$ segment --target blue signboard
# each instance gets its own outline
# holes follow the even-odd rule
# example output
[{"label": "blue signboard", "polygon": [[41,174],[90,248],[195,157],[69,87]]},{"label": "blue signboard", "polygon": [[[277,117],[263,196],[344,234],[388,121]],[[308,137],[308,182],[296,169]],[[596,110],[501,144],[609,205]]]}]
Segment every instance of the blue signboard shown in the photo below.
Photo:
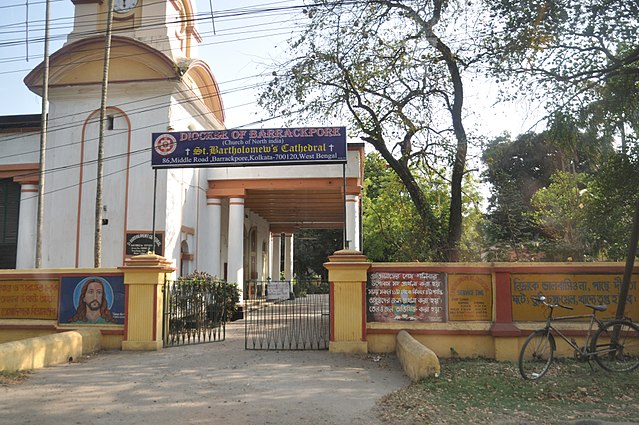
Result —
[{"label": "blue signboard", "polygon": [[271,165],[314,164],[327,163],[346,163],[346,127],[310,127],[304,128],[248,129],[152,133],[152,168],[197,167]]}]

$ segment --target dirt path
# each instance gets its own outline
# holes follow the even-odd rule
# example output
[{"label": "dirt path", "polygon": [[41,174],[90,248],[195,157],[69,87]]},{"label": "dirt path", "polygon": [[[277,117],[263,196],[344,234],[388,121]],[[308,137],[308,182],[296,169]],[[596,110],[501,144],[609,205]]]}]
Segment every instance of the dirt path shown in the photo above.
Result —
[{"label": "dirt path", "polygon": [[227,326],[227,339],[223,342],[165,349],[158,352],[133,352],[107,351],[87,358],[80,362],[33,371],[26,383],[0,387],[0,424],[14,425],[21,424],[47,425],[70,424],[110,425],[123,423],[160,425],[165,424],[346,424],[359,425],[380,423],[369,413],[377,399],[386,394],[409,384],[394,356],[331,354],[325,351],[244,351],[243,325],[237,322]]}]

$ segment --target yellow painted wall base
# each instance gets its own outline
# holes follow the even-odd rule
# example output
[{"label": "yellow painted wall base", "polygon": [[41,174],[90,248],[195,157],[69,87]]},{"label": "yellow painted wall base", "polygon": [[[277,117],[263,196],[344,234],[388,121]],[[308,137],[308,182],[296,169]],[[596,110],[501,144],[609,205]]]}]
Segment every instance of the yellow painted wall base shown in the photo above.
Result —
[{"label": "yellow painted wall base", "polygon": [[341,341],[337,342],[333,341],[329,341],[329,352],[338,353],[367,353],[368,351],[367,342],[363,341]]},{"label": "yellow painted wall base", "polygon": [[520,343],[520,339],[523,343],[524,338],[514,337],[494,337],[494,356],[495,360],[500,361],[517,361],[521,344]]},{"label": "yellow painted wall base", "polygon": [[[517,361],[521,347],[527,336],[496,337],[489,335],[463,335],[411,334],[413,338],[433,351],[438,358],[467,357],[482,357],[493,358],[498,361]],[[397,348],[396,333],[391,333],[370,334],[367,336],[368,352],[375,353],[388,353],[395,352]],[[554,357],[574,357],[574,351],[571,347],[559,338],[556,338],[557,349]],[[585,342],[585,338],[579,336],[574,338],[581,347]]]},{"label": "yellow painted wall base", "polygon": [[[435,334],[423,334],[411,333],[412,337],[430,349],[440,358],[463,357],[485,357],[494,358],[495,352],[494,338],[489,335],[457,335]],[[369,352],[380,353],[388,353],[396,351],[396,333],[389,333],[387,334],[371,334],[367,335],[368,347]],[[508,338],[514,340],[515,347],[517,344],[517,338]]]},{"label": "yellow painted wall base", "polygon": [[101,348],[101,335],[99,329],[85,329],[78,331],[72,331],[0,344],[0,370],[9,372],[34,369],[78,360],[84,354],[97,351]]},{"label": "yellow painted wall base", "polygon": [[156,351],[162,349],[163,345],[163,341],[122,341],[122,351]]},{"label": "yellow painted wall base", "polygon": [[122,350],[122,345],[123,335],[102,335],[102,349],[107,350]]},{"label": "yellow painted wall base", "polygon": [[0,343],[6,343],[25,339],[39,337],[49,335],[55,331],[49,330],[34,330],[20,329],[10,330],[4,329],[0,331]]}]

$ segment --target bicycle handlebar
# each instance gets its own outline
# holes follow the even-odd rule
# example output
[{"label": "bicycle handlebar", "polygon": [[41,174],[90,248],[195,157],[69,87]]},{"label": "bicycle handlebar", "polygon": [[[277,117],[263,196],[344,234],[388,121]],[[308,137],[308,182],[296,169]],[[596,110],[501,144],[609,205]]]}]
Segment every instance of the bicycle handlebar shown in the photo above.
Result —
[{"label": "bicycle handlebar", "polygon": [[542,295],[543,296],[535,297],[531,297],[532,300],[543,304],[548,307],[552,308],[559,307],[570,310],[573,310],[573,307],[560,304],[550,304],[546,302],[546,297]]}]

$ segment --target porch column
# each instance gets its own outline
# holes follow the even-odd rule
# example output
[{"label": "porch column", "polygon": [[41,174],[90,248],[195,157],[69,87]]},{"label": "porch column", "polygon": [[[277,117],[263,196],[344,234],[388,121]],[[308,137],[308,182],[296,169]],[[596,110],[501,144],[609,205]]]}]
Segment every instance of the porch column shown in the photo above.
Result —
[{"label": "porch column", "polygon": [[361,251],[360,242],[360,225],[359,220],[360,216],[359,211],[359,196],[357,195],[347,194],[346,199],[346,205],[347,241],[347,249],[358,251]]},{"label": "porch column", "polygon": [[35,268],[35,251],[38,197],[38,185],[31,183],[22,183],[21,188],[21,195],[19,211],[19,228],[17,244],[17,248],[16,269]]},{"label": "porch column", "polygon": [[289,292],[293,292],[293,237],[293,233],[285,233],[284,254],[284,272],[285,280],[290,282]]},{"label": "porch column", "polygon": [[210,198],[207,200],[208,224],[207,236],[204,244],[206,253],[204,262],[201,266],[202,270],[216,277],[222,277],[220,256],[221,248],[221,198]]},{"label": "porch column", "polygon": [[270,277],[272,281],[280,281],[280,272],[281,250],[281,233],[271,233],[271,266]]},{"label": "porch column", "polygon": [[228,266],[228,281],[237,283],[240,293],[240,299],[243,299],[244,278],[243,277],[243,261],[244,223],[244,199],[239,197],[231,197],[229,201],[228,258],[227,260]]}]

